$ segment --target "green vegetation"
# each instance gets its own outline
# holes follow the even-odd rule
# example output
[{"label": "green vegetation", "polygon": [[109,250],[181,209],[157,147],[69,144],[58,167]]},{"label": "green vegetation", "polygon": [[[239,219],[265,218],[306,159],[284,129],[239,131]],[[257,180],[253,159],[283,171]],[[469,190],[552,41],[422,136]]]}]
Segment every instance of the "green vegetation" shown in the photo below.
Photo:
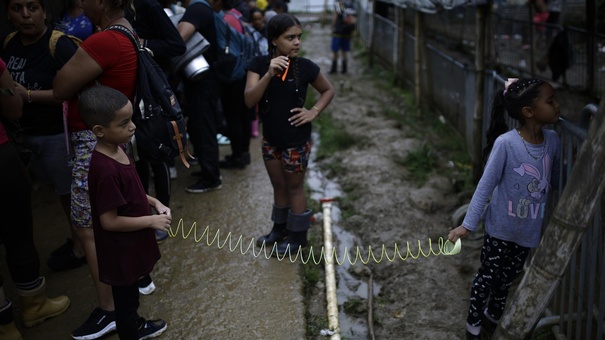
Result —
[{"label": "green vegetation", "polygon": [[[329,113],[330,112],[324,112],[317,124],[319,128],[321,145],[317,153],[317,159],[320,160],[332,155],[340,151],[346,150],[346,149],[355,144],[355,139],[350,135],[346,131],[343,127],[336,124]],[[339,165],[333,164],[329,166],[335,167],[334,170],[340,170]]]}]

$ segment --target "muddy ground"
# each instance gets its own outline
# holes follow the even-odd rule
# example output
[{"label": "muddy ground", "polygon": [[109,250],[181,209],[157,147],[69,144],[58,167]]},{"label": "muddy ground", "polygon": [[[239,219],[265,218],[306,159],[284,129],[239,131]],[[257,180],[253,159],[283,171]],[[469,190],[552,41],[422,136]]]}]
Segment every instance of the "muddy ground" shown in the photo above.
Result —
[{"label": "muddy ground", "polygon": [[[407,119],[412,124],[403,124],[387,115],[387,110],[404,116],[415,115],[412,108],[407,106],[402,96],[391,90],[385,75],[369,70],[360,52],[353,52],[349,59],[349,74],[328,75],[337,93],[326,113],[356,141],[350,148],[318,161],[318,165],[346,191],[346,212],[339,223],[342,228],[358,236],[360,249],[379,249],[384,245],[391,255],[396,242],[404,255],[409,241],[413,254],[417,254],[419,240],[424,252],[428,253],[428,241],[444,237],[453,225],[452,216],[455,210],[469,199],[469,192],[456,192],[453,177],[433,174],[423,186],[412,179],[407,169],[398,161],[420,148],[429,139],[441,136],[418,134],[423,130],[421,120]],[[421,256],[417,259],[372,261],[366,266],[353,266],[354,275],[364,282],[371,277],[382,288],[373,298],[372,308],[373,322],[366,332],[342,328],[342,336],[346,339],[391,339],[463,339],[470,284],[479,262],[479,247],[482,242],[472,239],[483,235],[477,235],[463,242],[461,254],[454,256]],[[306,25],[309,33],[302,38],[305,56],[318,62],[324,71],[330,70],[329,36],[329,28],[314,23]],[[359,322],[368,326],[367,317],[370,311],[367,299],[351,301],[353,312],[349,312]],[[436,150],[436,167],[447,168],[450,158]],[[310,313],[318,313],[322,310],[321,299],[311,299]],[[320,283],[310,295],[322,294],[324,286]],[[338,171],[329,171],[335,163],[339,164]]]},{"label": "muddy ground", "polygon": [[[456,167],[450,167],[451,155],[439,150],[432,150],[440,175],[432,174],[426,183],[418,184],[401,162],[409,153],[417,151],[428,141],[438,140],[444,136],[425,133],[424,126],[435,122],[417,118],[400,93],[389,85],[387,75],[368,68],[363,61],[363,54],[355,52],[349,57],[349,74],[327,75],[338,93],[326,112],[355,142],[348,148],[315,162],[322,172],[341,187],[346,194],[335,202],[342,212],[338,227],[354,234],[363,255],[369,246],[378,251],[384,244],[391,257],[396,242],[404,255],[409,242],[412,253],[417,254],[419,241],[424,252],[428,253],[428,241],[447,236],[455,210],[470,199],[471,192],[460,190]],[[307,301],[307,339],[321,339],[320,330],[327,328],[324,279],[307,287],[305,298],[300,295],[302,283],[295,265],[217,249],[186,239],[170,239],[161,246],[163,257],[153,274],[158,288],[152,297],[142,297],[142,312],[146,315],[164,317],[170,325],[163,339],[301,339],[305,333],[303,301]],[[463,339],[470,284],[478,263],[482,235],[478,233],[464,240],[461,253],[454,256],[436,256],[376,261],[351,267],[350,273],[357,279],[348,290],[354,290],[371,278],[377,287],[370,306],[368,297],[338,302],[349,306],[347,314],[356,326],[341,329],[342,339]],[[194,182],[181,165],[173,189],[173,216],[182,217],[189,226],[193,221],[249,238],[258,236],[267,231],[270,213],[270,187],[260,158],[257,138],[252,145],[253,164],[245,170],[224,170],[223,190],[201,195],[186,195],[183,187]],[[18,315],[17,324],[26,339],[67,339],[69,333],[83,321],[95,305],[94,292],[85,266],[69,272],[52,273],[42,264],[42,272],[49,280],[50,295],[67,294],[72,298],[72,305],[66,314],[28,330],[23,329]],[[52,249],[63,242],[66,233],[65,222],[57,202],[48,191],[35,193],[36,240],[43,264]],[[325,74],[330,68],[330,29],[317,23],[316,18],[305,18],[304,52],[306,56],[319,64]],[[321,224],[315,223],[310,234],[314,246],[321,246]],[[15,299],[12,285],[7,283],[9,296]],[[228,147],[221,147],[221,156],[229,153]],[[7,278],[5,266],[0,263],[0,269]],[[368,314],[372,314],[372,322],[368,323]],[[292,293],[277,296],[276,292]],[[393,118],[393,113],[405,120]],[[117,339],[115,334],[105,338]]]}]

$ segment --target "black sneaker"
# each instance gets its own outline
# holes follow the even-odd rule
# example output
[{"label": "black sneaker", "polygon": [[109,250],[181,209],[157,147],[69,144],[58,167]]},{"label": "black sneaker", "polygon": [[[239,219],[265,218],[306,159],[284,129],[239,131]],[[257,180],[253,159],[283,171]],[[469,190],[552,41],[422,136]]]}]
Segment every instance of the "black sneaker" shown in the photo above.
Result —
[{"label": "black sneaker", "polygon": [[167,323],[162,320],[143,320],[143,324],[138,330],[138,339],[141,340],[157,337],[163,333],[167,328]]},{"label": "black sneaker", "polygon": [[85,257],[77,258],[74,254],[72,249],[73,245],[73,241],[69,238],[67,238],[66,243],[61,246],[52,252],[50,257],[47,262],[48,267],[49,267],[55,271],[62,271],[77,268],[87,263]]},{"label": "black sneaker", "polygon": [[223,168],[232,169],[244,169],[247,165],[242,157],[237,158],[233,157],[225,157],[225,159],[219,161],[219,167]]},{"label": "black sneaker", "polygon": [[220,189],[222,185],[221,179],[215,182],[212,182],[202,179],[201,180],[185,189],[187,193],[202,193]]},{"label": "black sneaker", "polygon": [[62,245],[56,249],[51,252],[51,257],[57,256],[61,256],[61,255],[70,253],[72,252],[73,244],[73,240],[70,238],[66,238],[66,242]]},{"label": "black sneaker", "polygon": [[95,308],[87,320],[71,334],[72,338],[78,340],[85,340],[96,339],[116,330],[115,316],[115,312],[105,311],[99,308]]}]

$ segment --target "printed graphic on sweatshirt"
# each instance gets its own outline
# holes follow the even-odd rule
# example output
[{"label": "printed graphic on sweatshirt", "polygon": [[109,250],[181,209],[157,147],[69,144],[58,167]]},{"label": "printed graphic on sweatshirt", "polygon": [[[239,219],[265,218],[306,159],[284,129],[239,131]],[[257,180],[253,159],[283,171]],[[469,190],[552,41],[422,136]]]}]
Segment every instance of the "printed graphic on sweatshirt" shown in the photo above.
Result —
[{"label": "printed graphic on sweatshirt", "polygon": [[542,160],[542,173],[538,168],[531,164],[522,162],[520,166],[513,169],[518,175],[524,177],[528,176],[531,178],[526,187],[529,196],[520,197],[517,202],[509,200],[508,205],[508,216],[517,217],[523,219],[528,218],[535,219],[544,217],[546,205],[542,197],[547,197],[549,189],[551,162],[550,155],[546,152]]}]

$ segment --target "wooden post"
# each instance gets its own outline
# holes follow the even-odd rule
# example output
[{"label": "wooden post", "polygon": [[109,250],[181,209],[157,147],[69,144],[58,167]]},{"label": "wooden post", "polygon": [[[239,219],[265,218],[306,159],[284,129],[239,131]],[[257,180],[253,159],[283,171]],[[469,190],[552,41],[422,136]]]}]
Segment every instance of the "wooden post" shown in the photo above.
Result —
[{"label": "wooden post", "polygon": [[483,130],[484,98],[485,69],[486,41],[486,13],[490,4],[477,5],[476,16],[476,37],[475,65],[476,73],[475,102],[473,120],[473,141],[471,158],[473,166],[473,183],[478,183],[482,174],[482,150]]},{"label": "wooden post", "polygon": [[535,254],[517,290],[512,298],[493,339],[497,340],[510,339],[524,339],[529,334],[543,312],[563,275],[572,256],[575,252],[592,217],[597,200],[602,195],[605,184],[605,153],[605,121],[602,117],[605,113],[605,94],[599,106],[599,111],[593,118],[587,137],[580,150],[573,170],[560,199],[551,217],[540,245]]},{"label": "wooden post", "polygon": [[416,38],[415,49],[415,89],[416,113],[417,117],[422,118],[421,110],[422,98],[422,57],[424,46],[424,36],[423,32],[424,22],[424,15],[421,11],[416,11],[415,18],[415,34]]},{"label": "wooden post", "polygon": [[374,0],[373,2],[372,0],[372,11],[369,20],[369,37],[370,41],[369,48],[369,58],[368,62],[370,67],[374,65],[375,43],[375,19],[377,3],[378,0]]},{"label": "wooden post", "polygon": [[405,64],[405,9],[402,7],[398,7],[396,13],[396,21],[398,32],[398,36],[396,49],[397,53],[397,59],[395,65],[395,84],[402,86],[404,82],[405,76],[404,72]]}]

